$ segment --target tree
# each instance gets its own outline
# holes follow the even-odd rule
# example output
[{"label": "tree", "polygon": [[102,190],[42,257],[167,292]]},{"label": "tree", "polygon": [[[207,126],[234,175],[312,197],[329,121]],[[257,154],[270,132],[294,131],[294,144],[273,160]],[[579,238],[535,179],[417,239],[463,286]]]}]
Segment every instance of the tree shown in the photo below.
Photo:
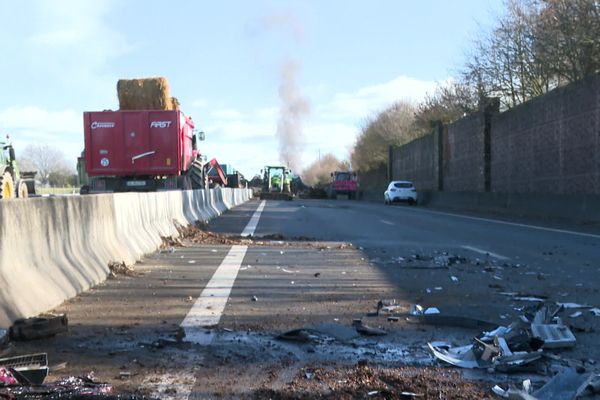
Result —
[{"label": "tree", "polygon": [[542,62],[546,64],[556,80],[558,85],[579,80],[592,74],[600,72],[600,1],[594,0],[543,0],[540,14],[535,27],[535,32],[537,39],[537,45],[536,49]]},{"label": "tree", "polygon": [[335,171],[340,171],[349,170],[349,163],[346,161],[339,160],[334,154],[328,153],[316,160],[306,168],[304,170],[301,175],[302,179],[302,182],[310,186],[325,185],[331,181],[330,174]]},{"label": "tree", "polygon": [[600,0],[507,0],[505,14],[499,18],[493,30],[476,41],[462,74],[464,81],[481,97],[499,97],[503,108],[510,108],[530,99],[544,94],[558,86],[579,80],[600,71]]},{"label": "tree", "polygon": [[73,168],[70,168],[63,152],[56,147],[48,144],[30,144],[25,149],[21,158],[23,165],[27,165],[30,168],[37,171],[41,184],[54,184],[60,186],[64,186],[72,172]]},{"label": "tree", "polygon": [[449,124],[463,117],[467,114],[477,111],[479,100],[478,94],[474,88],[461,81],[452,81],[438,86],[433,94],[427,95],[423,102],[418,105],[415,115],[414,128],[420,135],[424,135],[430,132],[434,124],[439,121],[445,124]]},{"label": "tree", "polygon": [[367,119],[363,126],[351,153],[351,161],[353,169],[363,171],[374,169],[387,162],[389,145],[401,145],[410,141],[418,137],[419,133],[415,131],[413,124],[416,107],[409,103],[400,101],[393,104],[376,115]]},{"label": "tree", "polygon": [[470,56],[463,73],[463,78],[480,97],[498,97],[504,108],[511,108],[534,97],[544,94],[554,87],[551,73],[547,65],[543,62],[537,49],[538,45],[536,34],[536,27],[539,21],[540,7],[539,0],[508,0],[505,15],[499,18],[496,26],[491,33],[474,43],[474,50]]}]

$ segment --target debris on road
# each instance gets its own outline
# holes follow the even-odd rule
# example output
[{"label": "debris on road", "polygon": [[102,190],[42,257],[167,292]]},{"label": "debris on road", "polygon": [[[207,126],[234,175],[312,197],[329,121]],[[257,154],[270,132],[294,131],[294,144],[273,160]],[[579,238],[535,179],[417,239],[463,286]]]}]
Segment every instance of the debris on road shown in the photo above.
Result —
[{"label": "debris on road", "polygon": [[600,393],[600,389],[598,379],[598,375],[578,371],[574,368],[565,368],[557,374],[548,382],[538,390],[533,391],[531,381],[525,379],[522,390],[511,387],[507,389],[502,389],[499,385],[493,386],[492,391],[500,397],[508,399],[537,400],[572,400],[591,395]]},{"label": "debris on road", "polygon": [[[43,383],[49,372],[48,362],[46,353],[39,353],[0,359],[0,371],[4,370],[9,372],[11,377],[21,384],[32,385],[39,385]],[[0,384],[2,379],[0,376]]]},{"label": "debris on road", "polygon": [[491,330],[497,327],[497,324],[486,321],[468,317],[439,314],[433,314],[417,314],[415,315],[411,314],[401,315],[410,323],[416,323],[425,325],[440,326],[454,327],[470,329],[487,330]]},{"label": "debris on road", "polygon": [[428,346],[435,357],[450,364],[463,368],[491,368],[501,372],[512,372],[527,364],[540,359],[543,354],[543,349],[551,349],[575,346],[576,339],[568,327],[564,325],[556,315],[563,307],[551,313],[545,305],[529,310],[525,309],[521,318],[506,327],[501,325],[492,331],[484,332],[473,340],[471,345],[456,347],[443,346],[429,343]]},{"label": "debris on road", "polygon": [[377,328],[369,326],[363,323],[362,320],[355,320],[354,322],[353,320],[353,325],[358,333],[365,336],[381,336],[388,335],[386,331],[380,328]]},{"label": "debris on road", "polygon": [[68,330],[68,319],[65,314],[55,315],[50,314],[24,319],[17,319],[10,328],[9,331],[10,338],[14,340],[33,340],[51,337]]},{"label": "debris on road", "polygon": [[566,309],[586,309],[586,308],[590,309],[593,307],[589,305],[584,305],[576,303],[570,302],[566,302],[562,303],[560,302],[556,302],[557,305]]},{"label": "debris on road", "polygon": [[125,262],[118,262],[112,261],[108,263],[109,272],[110,270],[109,276],[114,278],[118,275],[134,276],[137,274],[136,273],[132,266],[128,266]]},{"label": "debris on road", "polygon": [[301,328],[303,329],[296,329],[285,332],[275,337],[279,340],[290,341],[305,343],[321,343],[334,340],[326,334],[314,329]]},{"label": "debris on road", "polygon": [[142,399],[140,396],[130,395],[120,395],[113,392],[112,386],[105,383],[98,382],[94,379],[92,374],[85,377],[71,377],[65,378],[52,382],[39,385],[31,384],[18,384],[4,387],[0,387],[0,398],[7,399],[72,399],[87,398],[99,400],[105,399],[108,400],[118,398],[124,400]]}]

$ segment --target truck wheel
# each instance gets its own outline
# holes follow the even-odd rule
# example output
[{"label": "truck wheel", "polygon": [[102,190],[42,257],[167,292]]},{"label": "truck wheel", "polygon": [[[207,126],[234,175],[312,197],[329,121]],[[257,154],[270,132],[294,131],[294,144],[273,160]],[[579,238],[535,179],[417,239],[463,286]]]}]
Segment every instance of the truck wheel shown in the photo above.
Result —
[{"label": "truck wheel", "polygon": [[0,178],[0,199],[10,199],[15,197],[14,186],[14,182],[11,175],[9,171],[5,171],[3,175]]},{"label": "truck wheel", "polygon": [[17,195],[18,198],[20,198],[24,199],[29,197],[29,194],[27,185],[24,180],[20,180],[18,184]]}]

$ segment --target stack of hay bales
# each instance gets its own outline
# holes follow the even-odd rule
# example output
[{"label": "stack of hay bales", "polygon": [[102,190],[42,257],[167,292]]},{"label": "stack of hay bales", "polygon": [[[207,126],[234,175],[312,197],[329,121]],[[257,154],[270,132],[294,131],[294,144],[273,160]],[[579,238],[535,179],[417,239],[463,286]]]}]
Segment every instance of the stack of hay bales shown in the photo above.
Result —
[{"label": "stack of hay bales", "polygon": [[152,78],[130,79],[120,79],[117,84],[117,88],[120,110],[179,110],[179,103],[177,99],[170,96],[169,86],[165,77],[154,77]]}]

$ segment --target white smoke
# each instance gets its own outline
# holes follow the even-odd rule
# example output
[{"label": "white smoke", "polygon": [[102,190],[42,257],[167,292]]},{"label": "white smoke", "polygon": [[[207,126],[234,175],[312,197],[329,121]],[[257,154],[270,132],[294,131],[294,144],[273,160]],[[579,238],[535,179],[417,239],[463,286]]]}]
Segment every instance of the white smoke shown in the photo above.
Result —
[{"label": "white smoke", "polygon": [[291,59],[286,59],[281,63],[280,70],[280,80],[279,93],[280,103],[279,118],[277,128],[277,134],[279,145],[279,155],[280,161],[286,164],[294,172],[299,173],[302,167],[301,161],[305,143],[303,131],[303,124],[305,119],[310,113],[310,102],[302,94],[297,84],[297,76],[300,70],[299,63]]}]

